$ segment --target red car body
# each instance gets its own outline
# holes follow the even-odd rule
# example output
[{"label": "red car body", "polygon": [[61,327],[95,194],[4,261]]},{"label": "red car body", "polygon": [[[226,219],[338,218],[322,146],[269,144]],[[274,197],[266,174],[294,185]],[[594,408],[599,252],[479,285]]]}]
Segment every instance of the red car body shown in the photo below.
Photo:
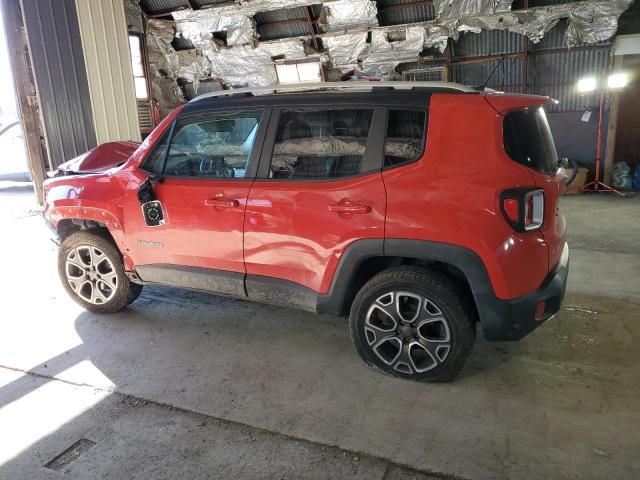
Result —
[{"label": "red car body", "polygon": [[[349,246],[379,239],[378,253],[367,252],[366,259],[379,255],[389,261],[414,257],[410,241],[435,246],[431,259],[462,279],[475,302],[487,339],[519,339],[558,310],[564,292],[568,259],[564,219],[558,210],[558,200],[564,188],[564,176],[556,172],[544,173],[515,162],[504,150],[503,121],[508,113],[551,103],[550,98],[492,93],[463,94],[434,92],[424,103],[429,110],[427,145],[421,158],[413,163],[329,182],[228,179],[166,178],[154,186],[157,198],[166,206],[167,223],[150,231],[142,217],[136,192],[149,175],[140,168],[149,151],[183,113],[183,106],[167,117],[141,145],[125,141],[98,147],[81,160],[72,161],[59,168],[62,175],[45,181],[45,215],[61,234],[86,220],[106,227],[123,255],[125,269],[134,275],[146,266],[171,265],[235,273],[244,277],[243,288],[234,287],[220,293],[277,302],[276,295],[264,294],[264,287],[249,281],[256,278],[283,280],[327,302],[315,301],[313,310],[343,314],[351,292],[334,301],[330,298],[338,283],[362,284],[351,275],[336,277]],[[544,191],[544,221],[536,231],[517,231],[504,218],[500,194],[510,189],[536,189]],[[544,316],[534,312],[540,302],[546,302]],[[293,296],[283,302],[306,307]],[[446,247],[456,247],[458,253],[445,254]],[[360,261],[343,269],[356,271]],[[150,242],[163,247],[150,248]]]}]

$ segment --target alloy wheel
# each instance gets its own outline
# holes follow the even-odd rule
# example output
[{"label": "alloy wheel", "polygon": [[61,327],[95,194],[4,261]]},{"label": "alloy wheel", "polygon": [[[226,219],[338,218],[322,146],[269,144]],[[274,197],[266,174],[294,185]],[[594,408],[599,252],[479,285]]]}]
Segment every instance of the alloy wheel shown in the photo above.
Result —
[{"label": "alloy wheel", "polygon": [[364,328],[367,344],[379,359],[399,372],[407,374],[417,374],[426,372],[435,368],[443,363],[449,354],[452,342],[449,325],[443,312],[434,302],[423,296],[404,291],[392,291],[377,298],[367,312]]},{"label": "alloy wheel", "polygon": [[74,293],[87,302],[97,305],[105,304],[115,295],[118,284],[117,274],[113,264],[103,251],[93,246],[87,245],[77,247],[69,252],[66,259],[65,269],[67,280]]}]

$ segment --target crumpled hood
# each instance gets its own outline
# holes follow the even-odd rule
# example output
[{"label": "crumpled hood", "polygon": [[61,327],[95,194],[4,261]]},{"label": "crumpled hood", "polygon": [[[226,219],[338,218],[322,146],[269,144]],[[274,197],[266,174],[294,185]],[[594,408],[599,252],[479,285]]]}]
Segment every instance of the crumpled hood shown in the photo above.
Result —
[{"label": "crumpled hood", "polygon": [[56,175],[82,174],[89,173],[97,173],[117,166],[123,163],[130,158],[130,157],[139,146],[141,142],[127,141],[120,141],[105,143],[100,145],[87,152],[60,165],[56,171]]}]

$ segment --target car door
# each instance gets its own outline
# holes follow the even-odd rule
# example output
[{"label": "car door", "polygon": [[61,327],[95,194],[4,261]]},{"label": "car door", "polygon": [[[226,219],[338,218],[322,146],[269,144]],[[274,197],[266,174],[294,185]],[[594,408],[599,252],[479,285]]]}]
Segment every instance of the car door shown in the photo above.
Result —
[{"label": "car door", "polygon": [[160,181],[155,183],[154,191],[164,210],[164,223],[154,227],[141,226],[134,236],[140,239],[133,244],[137,272],[143,280],[244,296],[243,224],[245,208],[251,183],[254,177],[265,124],[266,113],[261,110],[240,111],[211,111],[182,116],[175,121],[166,152]]},{"label": "car door", "polygon": [[[256,180],[252,186],[247,203],[244,236],[247,292],[250,297],[267,297],[265,284],[274,284],[273,279],[281,280],[293,293],[300,288],[313,295],[327,293],[335,270],[345,249],[359,239],[383,239],[386,199],[381,173],[385,110],[368,106],[337,106],[333,107],[302,107],[274,109]],[[293,294],[291,303],[298,301]]]}]

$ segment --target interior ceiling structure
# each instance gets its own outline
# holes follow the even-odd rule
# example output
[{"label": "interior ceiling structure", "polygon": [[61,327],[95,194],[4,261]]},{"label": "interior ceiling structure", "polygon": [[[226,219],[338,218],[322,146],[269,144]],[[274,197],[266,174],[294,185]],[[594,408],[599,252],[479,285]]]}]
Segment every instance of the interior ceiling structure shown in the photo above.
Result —
[{"label": "interior ceiling structure", "polygon": [[[416,61],[425,50],[443,53],[450,39],[457,40],[461,33],[502,30],[525,36],[534,44],[540,42],[547,33],[561,21],[567,22],[565,46],[597,43],[610,39],[616,32],[620,16],[634,0],[588,0],[569,2],[554,0],[435,0],[429,1],[405,0],[251,0],[228,2],[205,0],[141,0],[141,8],[150,16],[147,27],[149,55],[153,75],[158,78],[194,83],[196,88],[201,80],[214,78],[229,86],[268,85],[278,83],[274,63],[316,59],[328,69],[341,72],[352,71],[365,76],[392,78],[397,75],[394,69],[401,63]],[[169,12],[172,20],[156,17]]]}]

